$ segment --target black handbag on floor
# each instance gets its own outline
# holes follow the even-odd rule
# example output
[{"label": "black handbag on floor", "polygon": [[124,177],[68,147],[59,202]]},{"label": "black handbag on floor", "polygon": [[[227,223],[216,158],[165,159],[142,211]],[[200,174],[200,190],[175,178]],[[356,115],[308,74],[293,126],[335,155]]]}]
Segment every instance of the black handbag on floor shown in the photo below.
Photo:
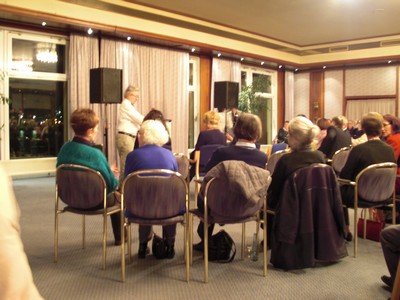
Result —
[{"label": "black handbag on floor", "polygon": [[166,239],[162,238],[155,234],[154,233],[152,244],[152,255],[158,259],[165,259],[168,253],[168,248]]},{"label": "black handbag on floor", "polygon": [[226,263],[230,262],[234,259],[236,252],[236,247],[234,242],[227,232],[221,229],[217,234],[213,235],[209,240],[208,251],[208,261],[215,261],[221,263]]}]

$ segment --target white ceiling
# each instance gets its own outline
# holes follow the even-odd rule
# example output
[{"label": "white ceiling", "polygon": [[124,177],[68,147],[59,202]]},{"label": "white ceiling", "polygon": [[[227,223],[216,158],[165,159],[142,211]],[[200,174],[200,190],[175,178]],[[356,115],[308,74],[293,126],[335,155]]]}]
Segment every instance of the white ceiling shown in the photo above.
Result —
[{"label": "white ceiling", "polygon": [[400,37],[395,37],[400,34],[400,0],[246,0],[201,0],[197,1],[185,0],[141,0],[128,2],[139,4],[210,22],[253,33],[279,41],[302,47],[343,42],[353,40],[380,38],[387,40]]}]

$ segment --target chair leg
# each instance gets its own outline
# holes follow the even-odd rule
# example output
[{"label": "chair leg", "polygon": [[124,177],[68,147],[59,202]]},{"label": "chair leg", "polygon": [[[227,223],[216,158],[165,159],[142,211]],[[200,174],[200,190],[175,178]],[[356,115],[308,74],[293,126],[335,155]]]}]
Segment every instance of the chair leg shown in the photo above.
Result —
[{"label": "chair leg", "polygon": [[85,230],[86,232],[85,219],[85,215],[82,215],[82,249],[85,249],[86,243],[85,244],[86,239],[85,238],[86,234]]},{"label": "chair leg", "polygon": [[186,281],[189,282],[190,278],[190,271],[189,250],[189,236],[188,238],[189,230],[188,231],[189,223],[189,214],[187,213],[185,217],[184,224],[184,250],[186,273]]},{"label": "chair leg", "polygon": [[106,268],[106,250],[107,232],[107,215],[104,215],[103,218],[103,270],[107,269]]},{"label": "chair leg", "polygon": [[55,216],[55,220],[54,235],[54,262],[57,263],[58,259],[58,213],[56,208]]},{"label": "chair leg", "polygon": [[128,262],[131,263],[132,263],[132,254],[131,256],[132,251],[132,247],[131,242],[132,244],[131,237],[131,223],[127,223],[126,225],[128,237]]},{"label": "chair leg", "polygon": [[242,240],[241,255],[241,260],[244,260],[245,244],[245,233],[246,229],[245,228],[246,226],[245,225],[247,224],[243,223],[242,224]]},{"label": "chair leg", "polygon": [[357,224],[358,214],[357,208],[354,208],[354,258],[358,257],[357,256],[358,244],[358,228]]},{"label": "chair leg", "polygon": [[204,282],[207,283],[208,283],[208,241],[208,223],[205,219],[204,221],[204,259]]},{"label": "chair leg", "polygon": [[[268,212],[264,211],[263,216],[263,221],[264,225],[263,232],[263,274],[265,278],[267,274],[267,264],[268,266],[267,257],[267,217],[267,213]],[[257,232],[259,229],[259,224],[257,224]]]},{"label": "chair leg", "polygon": [[190,263],[192,266],[193,262],[193,215],[191,214],[189,214],[189,248],[189,255]]},{"label": "chair leg", "polygon": [[125,236],[125,226],[124,219],[122,219],[121,222],[121,279],[124,284],[126,278],[125,275],[126,271],[125,273],[125,240],[129,237]]}]

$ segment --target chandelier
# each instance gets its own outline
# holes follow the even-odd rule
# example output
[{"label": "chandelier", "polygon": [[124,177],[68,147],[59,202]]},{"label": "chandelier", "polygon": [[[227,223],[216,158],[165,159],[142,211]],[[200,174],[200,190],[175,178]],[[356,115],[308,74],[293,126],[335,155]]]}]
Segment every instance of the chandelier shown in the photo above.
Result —
[{"label": "chandelier", "polygon": [[36,52],[36,57],[37,61],[45,63],[57,63],[58,61],[58,57],[57,53],[55,49],[55,45],[53,44],[52,46],[48,45],[39,47]]}]

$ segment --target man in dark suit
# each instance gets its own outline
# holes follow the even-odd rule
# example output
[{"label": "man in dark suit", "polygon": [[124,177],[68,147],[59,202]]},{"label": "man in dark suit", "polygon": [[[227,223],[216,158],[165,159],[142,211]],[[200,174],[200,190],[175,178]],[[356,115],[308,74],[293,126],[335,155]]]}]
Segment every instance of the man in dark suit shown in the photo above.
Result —
[{"label": "man in dark suit", "polygon": [[[267,161],[267,155],[256,148],[256,142],[261,136],[262,131],[260,119],[254,115],[246,113],[241,113],[237,120],[236,124],[234,128],[234,133],[237,141],[234,145],[218,148],[213,154],[206,166],[206,173],[222,161],[231,160],[236,160],[243,161],[248,164],[256,167],[265,168]],[[201,239],[200,243],[194,245],[194,250],[203,251],[204,226],[202,222],[200,222],[197,231]],[[197,202],[199,210],[204,211],[204,203],[202,195],[200,193]],[[209,238],[212,234],[215,224],[210,224],[208,231]]]},{"label": "man in dark suit", "polygon": [[342,130],[343,124],[343,116],[338,116],[333,118],[331,122],[331,126],[328,127],[326,136],[323,140],[318,150],[319,150],[325,154],[326,158],[331,159],[335,152],[343,147],[347,147],[351,145],[351,137]]}]

